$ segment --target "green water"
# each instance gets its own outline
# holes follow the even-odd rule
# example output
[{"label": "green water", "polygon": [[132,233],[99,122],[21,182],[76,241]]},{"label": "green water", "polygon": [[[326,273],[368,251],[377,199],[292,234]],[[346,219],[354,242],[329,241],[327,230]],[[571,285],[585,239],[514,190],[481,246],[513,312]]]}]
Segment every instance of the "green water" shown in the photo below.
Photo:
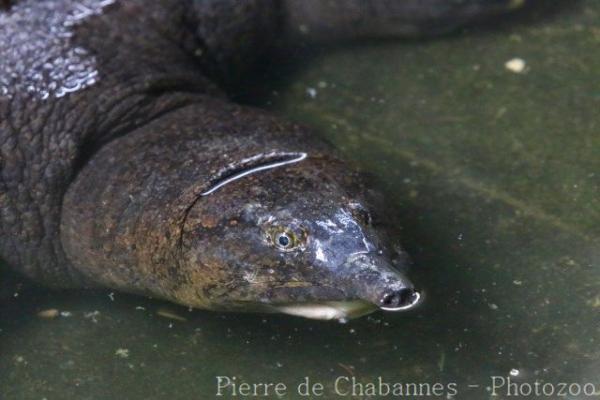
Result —
[{"label": "green water", "polygon": [[[560,382],[593,383],[600,393],[600,26],[600,1],[570,2],[556,13],[538,11],[489,27],[437,40],[370,43],[310,52],[297,52],[287,61],[274,64],[244,99],[315,128],[373,176],[375,184],[384,191],[401,239],[415,260],[414,279],[427,293],[427,302],[416,311],[403,314],[380,313],[345,324],[311,321],[287,316],[225,315],[184,309],[143,298],[105,292],[49,292],[42,289],[5,287],[3,291],[20,293],[0,304],[0,399],[210,399],[217,393],[216,376],[235,376],[239,382],[283,382],[287,387],[285,398],[301,398],[296,387],[307,376],[324,387],[323,399],[340,399],[352,387],[343,379],[335,392],[336,377],[355,377],[357,382],[426,383],[456,384],[456,399],[516,398],[500,388],[492,397],[492,376],[509,377],[517,383],[547,382],[560,389]],[[52,308],[70,313],[53,319],[38,318],[36,312]],[[504,64],[515,57],[525,60],[524,72],[509,71]],[[187,319],[179,322],[156,314],[163,306]]]}]

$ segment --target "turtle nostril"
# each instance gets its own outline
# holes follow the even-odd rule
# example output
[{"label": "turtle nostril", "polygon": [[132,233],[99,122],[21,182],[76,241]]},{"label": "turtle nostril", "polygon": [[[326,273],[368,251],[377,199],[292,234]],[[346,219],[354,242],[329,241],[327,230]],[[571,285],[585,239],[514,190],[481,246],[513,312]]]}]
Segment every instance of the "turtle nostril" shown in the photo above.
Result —
[{"label": "turtle nostril", "polygon": [[380,301],[380,307],[385,310],[402,310],[411,308],[418,303],[420,296],[418,292],[413,289],[408,288],[405,288],[394,291],[385,292]]}]

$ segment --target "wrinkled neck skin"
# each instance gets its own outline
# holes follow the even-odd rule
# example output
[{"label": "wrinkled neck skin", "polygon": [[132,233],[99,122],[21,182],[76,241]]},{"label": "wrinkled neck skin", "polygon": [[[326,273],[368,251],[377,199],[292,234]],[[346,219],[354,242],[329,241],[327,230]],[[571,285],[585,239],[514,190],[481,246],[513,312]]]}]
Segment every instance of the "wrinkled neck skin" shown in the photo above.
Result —
[{"label": "wrinkled neck skin", "polygon": [[[191,278],[188,270],[181,266],[181,231],[190,208],[202,200],[202,193],[208,189],[213,178],[230,164],[258,155],[276,152],[307,152],[316,157],[324,156],[331,157],[331,149],[296,125],[284,123],[261,111],[236,105],[225,101],[199,95],[196,103],[171,112],[130,133],[107,144],[88,161],[69,188],[62,207],[61,242],[73,267],[84,276],[88,285],[98,285],[163,298],[186,305],[210,308],[210,299],[185,292],[182,288]],[[202,276],[197,281],[210,284],[210,276],[218,272],[214,268],[195,271]],[[208,225],[218,216],[210,215],[203,223]],[[212,197],[217,199],[221,192],[217,191]]]}]

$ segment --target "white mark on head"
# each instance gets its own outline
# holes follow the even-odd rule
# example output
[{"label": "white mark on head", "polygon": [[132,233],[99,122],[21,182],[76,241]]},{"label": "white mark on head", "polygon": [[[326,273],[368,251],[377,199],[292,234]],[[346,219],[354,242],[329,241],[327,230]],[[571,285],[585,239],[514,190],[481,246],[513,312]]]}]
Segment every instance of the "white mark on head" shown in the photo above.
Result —
[{"label": "white mark on head", "polygon": [[322,262],[327,262],[327,258],[324,251],[323,250],[321,242],[317,240],[316,243],[317,250],[315,255],[316,259]]},{"label": "white mark on head", "polygon": [[[303,152],[299,152],[297,153],[283,153],[279,154],[275,153],[265,156],[279,155],[284,157],[284,159],[280,161],[270,162],[263,164],[259,163],[253,167],[245,168],[224,179],[219,179],[218,181],[200,195],[204,196],[209,195],[225,185],[240,179],[244,177],[258,172],[280,167],[299,162],[307,158],[308,154]],[[239,164],[241,165],[250,164],[254,162],[259,161],[266,155],[260,154],[255,156],[240,160]]]},{"label": "white mark on head", "polygon": [[327,219],[323,221],[316,221],[316,224],[323,228],[325,230],[330,234],[338,234],[343,232],[343,229],[342,229],[334,222],[330,219]]}]

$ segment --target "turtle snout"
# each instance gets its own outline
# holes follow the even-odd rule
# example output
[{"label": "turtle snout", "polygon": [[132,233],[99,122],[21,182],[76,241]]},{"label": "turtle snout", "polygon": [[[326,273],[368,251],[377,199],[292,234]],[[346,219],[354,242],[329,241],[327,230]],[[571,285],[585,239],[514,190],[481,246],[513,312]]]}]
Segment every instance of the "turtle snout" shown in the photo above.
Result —
[{"label": "turtle snout", "polygon": [[413,284],[404,274],[392,267],[386,259],[376,254],[363,254],[351,255],[346,262],[343,269],[348,280],[356,297],[360,298],[369,302],[382,310],[389,311],[401,311],[410,309],[419,304],[422,297],[421,293],[415,289]]},{"label": "turtle snout", "polygon": [[389,290],[384,292],[379,302],[379,306],[382,310],[391,311],[407,310],[417,305],[420,300],[420,293],[413,288],[402,288],[395,290]]}]

